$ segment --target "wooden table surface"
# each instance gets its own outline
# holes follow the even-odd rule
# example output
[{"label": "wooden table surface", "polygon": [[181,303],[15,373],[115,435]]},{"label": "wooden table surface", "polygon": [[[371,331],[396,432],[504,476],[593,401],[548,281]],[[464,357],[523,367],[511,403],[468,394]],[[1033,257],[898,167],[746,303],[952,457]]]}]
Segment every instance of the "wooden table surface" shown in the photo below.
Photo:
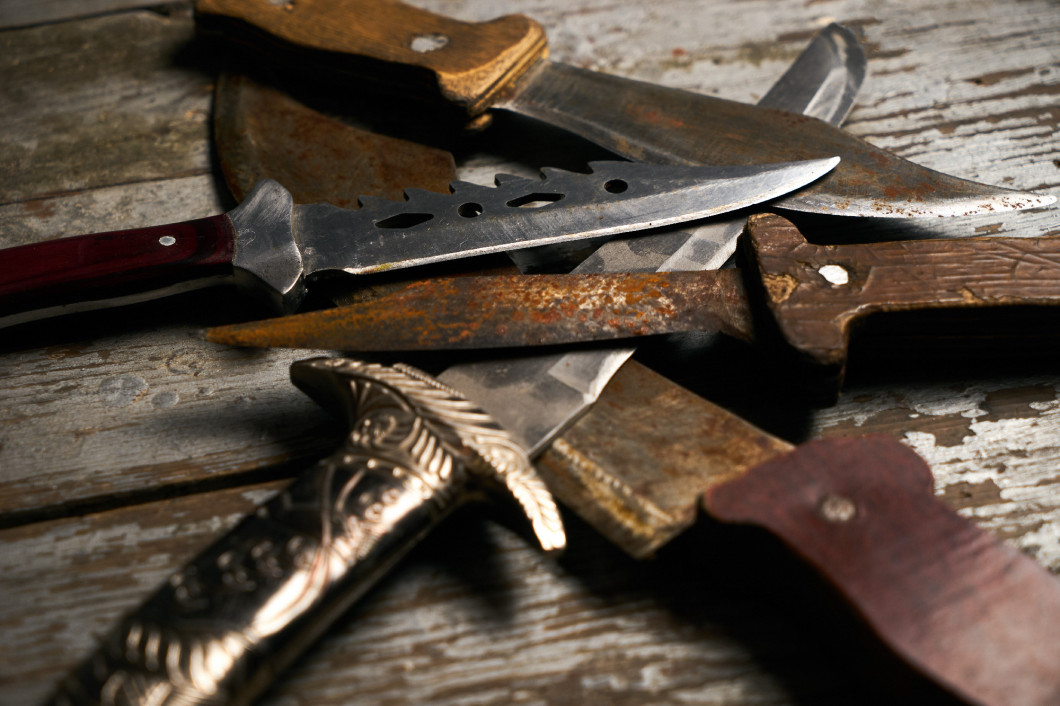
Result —
[{"label": "wooden table surface", "polygon": [[[362,601],[267,694],[266,704],[892,704],[886,688],[905,681],[805,571],[763,536],[700,526],[648,563],[630,560],[574,517],[569,518],[570,549],[560,560],[545,559],[504,517],[468,511],[451,520]],[[152,305],[0,334],[0,704],[32,704],[91,649],[97,636],[205,545],[335,444],[342,431],[287,382],[288,366],[307,351],[244,352],[204,343],[196,334],[203,326],[258,314],[224,292],[195,294]],[[503,11],[527,13],[546,26],[553,59],[751,103],[763,94],[818,29],[835,19],[863,35],[870,71],[846,126],[851,132],[927,166],[978,181],[1060,194],[1060,8],[1054,0],[954,0],[890,3],[862,0],[749,2],[554,0],[509,0]],[[14,2],[0,4],[0,244],[7,246],[88,232],[158,224],[217,213],[232,207],[211,146],[211,101],[218,63],[214,46],[196,40],[190,4],[128,0]],[[850,378],[837,405],[816,410],[764,369],[769,361],[728,347],[685,361],[645,352],[644,361],[789,440],[877,431],[898,437],[930,461],[945,502],[1056,573],[1060,565],[1060,362],[1031,339],[1016,338],[1004,356],[968,355],[966,347],[886,358],[863,346],[854,352]],[[1031,237],[1060,234],[1060,215],[1052,208],[947,221],[850,224],[861,239],[989,234]],[[548,150],[530,151],[516,135],[484,137],[457,155],[461,177],[486,184],[494,171],[524,171],[547,163]],[[473,0],[417,0],[419,4],[466,20],[490,19],[499,6]],[[1051,325],[1045,316],[1027,324],[1034,333]]]}]

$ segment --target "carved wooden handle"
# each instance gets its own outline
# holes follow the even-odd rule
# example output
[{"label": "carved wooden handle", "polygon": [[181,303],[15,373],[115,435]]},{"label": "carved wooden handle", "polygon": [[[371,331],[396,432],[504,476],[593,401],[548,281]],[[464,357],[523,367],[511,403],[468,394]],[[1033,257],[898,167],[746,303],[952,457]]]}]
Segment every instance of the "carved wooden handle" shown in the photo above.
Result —
[{"label": "carved wooden handle", "polygon": [[220,279],[233,277],[234,231],[230,220],[225,214],[177,224],[64,238],[0,250],[0,327],[61,314],[105,308],[116,304],[147,300],[216,283]]},{"label": "carved wooden handle", "polygon": [[389,71],[386,79],[415,83],[425,70],[431,74],[445,97],[475,115],[485,110],[497,94],[547,52],[547,44],[543,29],[530,18],[512,14],[488,22],[468,23],[447,18],[392,0],[298,0],[286,3],[275,3],[262,0],[198,0],[196,11],[200,18],[209,21],[225,18],[239,20],[267,33],[288,46],[377,60],[374,69],[380,69],[378,62],[418,69],[394,76]]},{"label": "carved wooden handle", "polygon": [[1041,706],[1060,703],[1060,679],[1055,668],[1060,662],[1060,582],[1030,559],[959,517],[934,497],[932,475],[924,462],[912,451],[889,436],[813,441],[753,468],[740,478],[711,488],[703,499],[707,511],[722,521],[761,525],[782,539],[819,570],[839,589],[882,640],[913,666],[974,704]]},{"label": "carved wooden handle", "polygon": [[909,241],[823,246],[808,243],[792,223],[778,216],[768,214],[751,217],[748,228],[753,259],[765,287],[765,299],[786,341],[816,364],[843,369],[852,326],[868,314],[917,310],[1026,305],[1060,305],[1060,238],[979,238]]}]

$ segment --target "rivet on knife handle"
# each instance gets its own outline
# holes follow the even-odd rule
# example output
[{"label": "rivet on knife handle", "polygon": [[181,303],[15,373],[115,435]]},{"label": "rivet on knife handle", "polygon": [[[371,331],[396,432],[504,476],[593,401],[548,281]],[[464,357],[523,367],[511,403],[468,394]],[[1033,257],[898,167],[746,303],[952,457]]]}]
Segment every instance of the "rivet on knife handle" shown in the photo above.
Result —
[{"label": "rivet on knife handle", "polygon": [[785,340],[813,365],[833,369],[841,381],[853,326],[869,315],[890,312],[1013,306],[1055,306],[1060,303],[1060,238],[991,237],[883,242],[867,244],[817,245],[807,242],[793,223],[776,215],[753,215],[748,224],[748,259],[756,265],[765,290],[765,300]]},{"label": "rivet on knife handle", "polygon": [[[325,274],[369,274],[545,244],[591,238],[709,217],[774,198],[819,178],[837,165],[837,157],[796,163],[723,168],[635,164],[627,162],[591,162],[589,174],[543,167],[540,180],[498,174],[493,187],[454,181],[449,195],[408,188],[402,201],[363,196],[360,210],[343,209],[327,203],[295,204],[291,193],[271,179],[262,180],[240,205],[222,216],[166,226],[82,236],[0,250],[0,327],[62,314],[154,299],[189,289],[225,283],[234,284],[261,297],[280,313],[296,311],[306,293],[307,281]],[[548,202],[536,208],[527,205],[541,200]]]},{"label": "rivet on knife handle", "polygon": [[593,407],[554,441],[535,464],[557,498],[634,557],[647,558],[697,520],[703,510],[719,521],[757,525],[772,532],[832,581],[872,630],[905,662],[974,704],[1036,706],[1060,703],[1060,581],[1028,557],[966,521],[933,496],[933,480],[925,462],[896,439],[885,437],[841,438],[812,441],[795,448],[631,360],[618,371]]},{"label": "rivet on knife handle", "polygon": [[476,476],[499,482],[521,504],[545,550],[562,549],[565,539],[557,508],[521,449],[483,412],[451,390],[412,368],[379,366],[346,359],[317,359],[296,363],[290,372],[295,383],[320,403],[348,419],[350,430],[342,446],[179,572],[135,612],[125,617],[96,653],[62,683],[53,704],[109,703],[132,704],[246,704],[258,695],[274,677],[456,505],[467,498],[468,485]]},{"label": "rivet on knife handle", "polygon": [[716,520],[760,525],[779,537],[828,578],[886,644],[915,667],[973,704],[1037,706],[1060,703],[1060,682],[1055,675],[1060,653],[1060,581],[1030,559],[959,517],[933,495],[933,478],[925,462],[909,448],[887,436],[816,440],[749,470],[744,476],[708,490],[703,504]]},{"label": "rivet on knife handle", "polygon": [[425,69],[433,73],[443,96],[474,115],[485,110],[495,95],[547,52],[547,42],[542,26],[525,16],[511,15],[481,23],[468,23],[448,18],[392,0],[298,0],[286,3],[263,2],[259,0],[200,0],[195,9],[200,18],[229,18],[243,21],[299,48],[357,55],[384,62]]}]

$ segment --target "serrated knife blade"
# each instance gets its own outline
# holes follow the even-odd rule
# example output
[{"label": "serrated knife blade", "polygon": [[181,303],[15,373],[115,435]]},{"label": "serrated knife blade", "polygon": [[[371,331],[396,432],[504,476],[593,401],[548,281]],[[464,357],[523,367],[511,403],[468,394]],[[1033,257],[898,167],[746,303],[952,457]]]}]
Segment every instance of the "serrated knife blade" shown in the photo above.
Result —
[{"label": "serrated knife blade", "polygon": [[495,188],[458,183],[448,195],[422,191],[408,193],[405,201],[365,199],[362,209],[348,210],[325,204],[295,205],[290,194],[275,181],[265,180],[231,213],[176,224],[59,239],[0,251],[0,325],[10,325],[57,315],[148,300],[187,290],[224,283],[236,284],[266,299],[282,314],[296,310],[305,296],[307,280],[327,271],[360,275],[525,247],[649,228],[706,217],[773,199],[826,174],[839,160],[832,158],[791,164],[744,167],[653,166],[620,162],[593,163],[591,174],[545,170],[542,180],[501,178]]}]

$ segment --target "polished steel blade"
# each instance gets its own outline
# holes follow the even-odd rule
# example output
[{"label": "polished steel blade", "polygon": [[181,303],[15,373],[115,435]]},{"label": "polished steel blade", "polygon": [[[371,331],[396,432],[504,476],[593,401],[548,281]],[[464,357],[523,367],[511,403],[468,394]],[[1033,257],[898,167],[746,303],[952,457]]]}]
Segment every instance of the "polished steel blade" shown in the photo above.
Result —
[{"label": "polished steel blade", "polygon": [[[525,247],[658,227],[728,212],[781,196],[826,174],[838,162],[834,157],[787,164],[732,167],[705,167],[608,162],[592,163],[590,175],[545,168],[543,180],[499,177],[496,188],[456,182],[450,195],[410,189],[405,202],[363,198],[360,210],[350,210],[323,203],[295,206],[291,222],[306,276],[330,270],[358,274],[384,271]],[[231,214],[239,236],[258,227],[248,204],[247,218],[239,208]]]},{"label": "polished steel blade", "polygon": [[781,200],[776,206],[795,210],[836,215],[890,217],[952,216],[1029,208],[1053,203],[1053,197],[989,186],[943,174],[920,166],[870,144],[817,119],[586,70],[554,62],[542,61],[524,78],[499,107],[564,128],[630,159],[658,163],[705,164],[743,164],[807,159],[838,154],[843,162],[829,177]]},{"label": "polished steel blade", "polygon": [[853,106],[855,97],[864,80],[867,68],[867,59],[858,39],[850,30],[833,22],[821,31],[759,102],[758,106],[794,112],[813,117],[836,126],[842,125]]},{"label": "polished steel blade", "polygon": [[694,331],[718,331],[750,341],[753,337],[751,313],[738,269],[703,272],[477,276],[424,279],[396,292],[353,305],[209,329],[204,337],[212,342],[245,347],[283,347],[337,350],[354,353],[373,351],[465,350],[565,344]]}]

